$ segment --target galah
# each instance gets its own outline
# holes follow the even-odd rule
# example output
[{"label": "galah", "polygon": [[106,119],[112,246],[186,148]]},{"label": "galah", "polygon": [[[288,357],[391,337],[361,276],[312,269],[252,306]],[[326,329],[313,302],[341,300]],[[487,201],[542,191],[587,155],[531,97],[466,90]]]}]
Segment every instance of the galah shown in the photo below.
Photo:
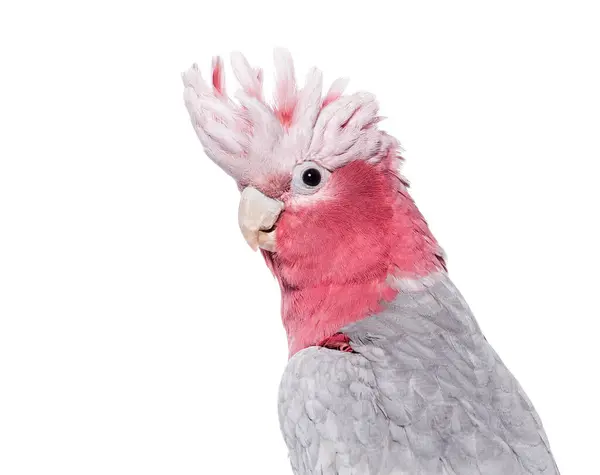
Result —
[{"label": "galah", "polygon": [[281,313],[289,344],[289,360],[279,388],[279,420],[295,475],[492,475],[559,474],[542,423],[525,392],[486,340],[464,299],[448,276],[444,254],[408,192],[408,184],[400,172],[401,159],[399,141],[379,128],[378,102],[367,92],[344,94],[346,80],[337,80],[323,95],[321,71],[312,68],[302,87],[297,86],[293,63],[288,51],[275,50],[275,77],[274,100],[263,96],[263,73],[238,53],[232,54],[232,69],[241,87],[233,100],[226,92],[222,59],[214,58],[210,81],[204,80],[196,64],[183,74],[185,103],[195,131],[207,156],[234,179],[240,191],[239,228],[252,249],[259,249],[281,288]]}]

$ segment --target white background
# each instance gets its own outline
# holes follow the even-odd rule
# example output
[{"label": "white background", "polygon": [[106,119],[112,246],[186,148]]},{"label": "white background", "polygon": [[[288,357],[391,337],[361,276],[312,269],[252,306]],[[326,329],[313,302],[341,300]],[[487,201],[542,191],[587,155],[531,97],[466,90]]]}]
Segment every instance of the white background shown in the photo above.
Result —
[{"label": "white background", "polygon": [[598,473],[598,316],[598,176],[600,116],[599,15],[590,2],[355,2],[192,1],[188,2],[5,2],[0,9],[0,474],[291,474],[277,421],[276,392],[288,353],[279,315],[279,289],[259,257],[246,246],[236,226],[238,193],[233,182],[204,156],[183,108],[180,73],[196,60],[206,71],[212,55],[241,49],[254,65],[263,66],[268,86],[272,77],[272,48],[278,44],[293,51],[300,78],[312,64],[324,70],[327,83],[339,76],[351,77],[350,90],[366,89],[378,95],[386,120],[383,126],[402,141],[414,197],[448,254],[451,275],[468,300],[488,338],[523,385],[541,414],[562,475]]}]

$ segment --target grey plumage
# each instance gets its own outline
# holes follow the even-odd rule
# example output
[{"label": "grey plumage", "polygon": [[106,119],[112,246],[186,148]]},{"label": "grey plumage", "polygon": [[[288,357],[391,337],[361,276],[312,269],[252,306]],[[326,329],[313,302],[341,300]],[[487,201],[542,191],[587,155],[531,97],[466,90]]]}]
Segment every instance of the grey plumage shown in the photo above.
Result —
[{"label": "grey plumage", "polygon": [[289,450],[292,467],[295,475],[495,475],[558,474],[540,419],[520,386],[485,339],[463,298],[446,275],[442,275],[419,290],[401,293],[383,312],[352,324],[343,329],[356,353],[349,353],[318,347],[305,348],[290,359],[280,386],[279,409],[281,428]]}]

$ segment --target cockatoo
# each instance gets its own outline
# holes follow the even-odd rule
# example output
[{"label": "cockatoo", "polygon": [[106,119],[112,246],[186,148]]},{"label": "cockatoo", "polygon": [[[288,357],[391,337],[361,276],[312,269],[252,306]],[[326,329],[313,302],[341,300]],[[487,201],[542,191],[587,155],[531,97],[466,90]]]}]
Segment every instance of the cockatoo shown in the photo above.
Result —
[{"label": "cockatoo", "polygon": [[344,93],[346,80],[338,80],[322,95],[322,74],[312,68],[303,87],[297,86],[292,58],[286,50],[275,50],[276,83],[273,102],[262,95],[263,74],[238,53],[232,54],[232,69],[241,87],[234,101],[226,94],[222,59],[214,57],[210,82],[204,80],[196,64],[183,74],[184,98],[193,126],[207,156],[234,179],[240,191],[239,226],[248,245],[260,250],[281,288],[281,313],[289,344],[289,360],[280,385],[278,407],[280,424],[295,475],[476,475],[558,474],[542,424],[527,395],[484,337],[467,304],[448,276],[443,252],[409,194],[407,182],[400,173],[400,142],[379,128],[378,102],[370,92]]}]

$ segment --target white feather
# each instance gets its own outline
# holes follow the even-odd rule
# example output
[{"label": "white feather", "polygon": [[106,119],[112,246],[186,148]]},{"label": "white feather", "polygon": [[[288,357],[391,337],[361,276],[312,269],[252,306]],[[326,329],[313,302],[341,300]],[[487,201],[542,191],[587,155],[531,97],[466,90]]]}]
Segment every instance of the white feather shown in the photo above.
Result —
[{"label": "white feather", "polygon": [[261,99],[262,97],[262,84],[260,70],[256,70],[252,68],[245,57],[239,52],[233,52],[231,55],[231,62],[234,73],[235,76],[245,92],[249,95]]},{"label": "white feather", "polygon": [[184,86],[184,100],[195,130],[208,156],[240,183],[250,183],[267,179],[274,173],[290,173],[296,163],[305,160],[315,160],[331,170],[358,159],[375,162],[399,147],[397,141],[377,128],[378,104],[373,95],[365,92],[346,96],[342,95],[348,81],[344,78],[335,80],[322,100],[322,73],[314,68],[309,71],[304,87],[298,92],[291,55],[283,48],[274,51],[276,75],[276,91],[273,108],[265,103],[262,96],[262,70],[252,67],[241,53],[232,53],[231,60],[234,73],[242,89],[236,93],[237,103],[225,94],[223,68],[220,58],[213,58],[213,73],[218,75],[217,82],[220,92],[204,80],[199,69],[195,64],[182,75]]},{"label": "white feather", "polygon": [[274,61],[276,73],[275,107],[280,110],[287,110],[293,107],[297,97],[297,90],[294,67],[293,61],[290,52],[281,48],[274,49]]},{"label": "white feather", "polygon": [[342,95],[346,88],[349,82],[348,78],[337,78],[331,85],[326,95],[326,100],[331,100],[336,99]]}]

